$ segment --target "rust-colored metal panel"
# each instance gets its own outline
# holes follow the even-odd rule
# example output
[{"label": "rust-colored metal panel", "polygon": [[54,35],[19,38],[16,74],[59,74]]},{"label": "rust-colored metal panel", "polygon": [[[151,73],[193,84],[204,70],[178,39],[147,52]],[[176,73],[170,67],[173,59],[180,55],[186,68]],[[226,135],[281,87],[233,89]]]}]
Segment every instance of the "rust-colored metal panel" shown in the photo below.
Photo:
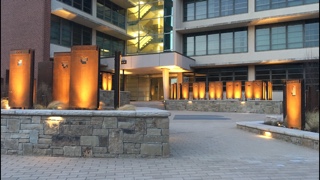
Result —
[{"label": "rust-colored metal panel", "polygon": [[301,109],[302,104],[302,100],[301,95],[302,97],[301,90],[301,82],[298,80],[288,80],[286,83],[286,108],[287,122],[287,126],[290,128],[294,128],[301,129],[302,125],[301,123],[302,121],[302,107]]},{"label": "rust-colored metal panel", "polygon": [[209,82],[209,99],[211,100],[215,99],[215,89],[214,82]]},{"label": "rust-colored metal panel", "polygon": [[189,83],[182,83],[182,99],[186,100],[189,99]]},{"label": "rust-colored metal panel", "polygon": [[226,82],[226,98],[229,99],[233,99],[234,91],[234,82],[233,81],[230,81]]},{"label": "rust-colored metal panel", "polygon": [[241,99],[242,97],[242,82],[240,81],[234,81],[234,91],[233,89],[234,96],[233,94],[234,99]]},{"label": "rust-colored metal panel", "polygon": [[253,99],[253,82],[251,81],[246,81],[245,84],[245,98],[248,99]]},{"label": "rust-colored metal panel", "polygon": [[272,82],[268,81],[267,84],[268,82],[268,93],[267,91],[268,95],[268,100],[272,100],[273,96],[273,89],[272,85],[273,87]]},{"label": "rust-colored metal panel", "polygon": [[194,84],[193,82],[193,99],[196,100],[199,98],[199,83],[195,82]]},{"label": "rust-colored metal panel", "polygon": [[27,50],[14,50],[10,51],[10,61],[9,84],[9,106],[12,108],[33,108],[33,91],[34,85],[33,87],[34,79],[34,50],[29,49]]},{"label": "rust-colored metal panel", "polygon": [[71,53],[69,52],[56,52],[55,54],[54,52],[53,72],[53,90],[52,95],[53,101],[59,101],[66,104],[68,107],[69,105],[69,99],[70,83],[70,79],[71,59]]},{"label": "rust-colored metal panel", "polygon": [[97,109],[99,105],[99,69],[100,61],[99,48],[96,46],[86,45],[84,46],[73,46],[71,52],[71,59],[70,80],[69,107],[77,109]]},{"label": "rust-colored metal panel", "polygon": [[216,81],[214,82],[215,92],[215,97],[218,101],[218,99],[222,100],[223,98],[223,82],[221,81]]},{"label": "rust-colored metal panel", "polygon": [[206,87],[205,82],[201,82],[197,83],[199,84],[199,98],[201,99],[205,99],[206,91]]},{"label": "rust-colored metal panel", "polygon": [[258,100],[262,100],[263,98],[263,82],[260,80],[256,80],[254,81],[253,82],[253,93],[254,99]]}]

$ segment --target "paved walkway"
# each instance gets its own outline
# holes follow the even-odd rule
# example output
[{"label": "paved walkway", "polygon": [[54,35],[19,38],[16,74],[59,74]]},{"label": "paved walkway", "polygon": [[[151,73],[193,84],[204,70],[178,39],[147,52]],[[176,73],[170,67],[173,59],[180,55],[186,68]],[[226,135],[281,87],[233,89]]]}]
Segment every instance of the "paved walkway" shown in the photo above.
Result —
[{"label": "paved walkway", "polygon": [[[266,115],[256,114],[231,113],[188,112],[183,111],[171,111],[170,122],[170,132],[171,158],[152,158],[140,159],[122,158],[124,159],[82,158],[44,157],[13,156],[1,155],[1,180],[8,179],[74,179],[78,180],[85,179],[93,180],[97,179],[118,180],[132,180],[155,179],[178,180],[255,180],[319,180],[319,151],[274,139],[267,139],[252,133],[247,132],[236,128],[236,122],[245,121],[252,121],[263,120]],[[190,115],[195,115],[199,116],[201,120],[192,120],[197,117]],[[213,118],[205,115],[214,115]]]}]

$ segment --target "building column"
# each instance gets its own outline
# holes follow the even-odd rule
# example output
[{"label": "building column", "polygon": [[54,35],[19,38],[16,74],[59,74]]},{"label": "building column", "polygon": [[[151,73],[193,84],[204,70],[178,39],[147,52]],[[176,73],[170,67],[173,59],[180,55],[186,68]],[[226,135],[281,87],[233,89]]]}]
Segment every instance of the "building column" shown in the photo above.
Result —
[{"label": "building column", "polygon": [[249,65],[248,68],[248,81],[254,81],[255,79],[255,66],[253,65]]},{"label": "building column", "polygon": [[181,86],[180,86],[183,82],[183,74],[181,73],[177,73],[177,98],[178,100],[181,99]]},{"label": "building column", "polygon": [[169,69],[165,68],[163,68],[162,71],[163,82],[163,86],[164,100],[168,100],[169,98]]}]

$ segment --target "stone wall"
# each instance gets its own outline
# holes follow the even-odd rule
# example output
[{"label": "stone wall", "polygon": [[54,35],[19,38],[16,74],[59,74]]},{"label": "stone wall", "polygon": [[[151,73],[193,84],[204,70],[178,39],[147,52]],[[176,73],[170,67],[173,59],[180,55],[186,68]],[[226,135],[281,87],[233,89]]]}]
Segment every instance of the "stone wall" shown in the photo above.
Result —
[{"label": "stone wall", "polygon": [[279,114],[283,113],[282,101],[277,101],[255,100],[244,101],[234,100],[193,100],[191,101],[187,100],[165,100],[165,110],[176,110],[197,111],[220,112],[231,112],[250,113],[273,114]]},{"label": "stone wall", "polygon": [[[103,102],[108,109],[113,109],[114,107],[114,92],[113,90],[111,91],[100,90],[99,95],[100,96],[99,100]],[[120,106],[127,105],[125,104],[130,104],[130,92],[128,91],[120,91]]]},{"label": "stone wall", "polygon": [[16,155],[30,155],[53,156],[76,157],[167,157],[170,155],[169,140],[169,120],[170,112],[149,108],[138,108],[134,111],[123,111],[107,110],[101,111],[77,110],[1,110],[1,154]]}]

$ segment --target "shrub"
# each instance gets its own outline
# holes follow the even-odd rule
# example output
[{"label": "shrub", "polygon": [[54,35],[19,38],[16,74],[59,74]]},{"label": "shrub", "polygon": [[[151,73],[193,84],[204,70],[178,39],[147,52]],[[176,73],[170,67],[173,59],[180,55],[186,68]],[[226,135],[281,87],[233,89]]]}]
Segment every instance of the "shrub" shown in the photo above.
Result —
[{"label": "shrub", "polygon": [[118,110],[134,110],[137,108],[133,105],[127,104],[126,105],[119,107]]},{"label": "shrub", "polygon": [[8,109],[9,107],[9,102],[7,98],[2,98],[1,101],[1,109]]},{"label": "shrub", "polygon": [[59,101],[53,101],[52,103],[51,101],[47,107],[47,109],[67,109],[67,105],[66,104]]},{"label": "shrub", "polygon": [[318,132],[319,134],[319,111],[315,111],[311,112],[306,112],[305,121],[306,122],[305,125],[305,130],[313,132]]},{"label": "shrub", "polygon": [[45,107],[43,105],[39,104],[35,104],[34,107],[34,109],[45,109]]}]

